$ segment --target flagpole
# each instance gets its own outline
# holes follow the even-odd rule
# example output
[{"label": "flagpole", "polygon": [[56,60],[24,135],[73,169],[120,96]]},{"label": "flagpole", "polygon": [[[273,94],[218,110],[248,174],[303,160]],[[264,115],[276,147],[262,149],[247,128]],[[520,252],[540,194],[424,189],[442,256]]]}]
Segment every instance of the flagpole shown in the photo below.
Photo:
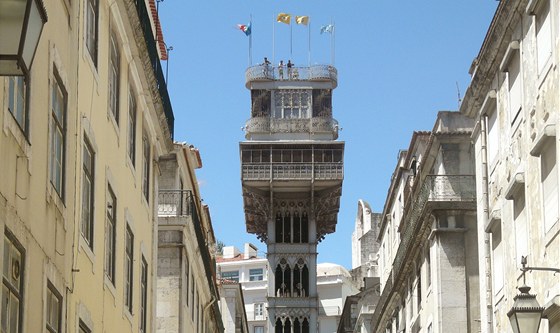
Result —
[{"label": "flagpole", "polygon": [[331,43],[331,65],[335,66],[334,65],[334,51],[333,47],[334,43],[334,29],[332,17],[331,18],[331,24],[332,30],[330,35]]},{"label": "flagpole", "polygon": [[272,32],[272,56],[273,62],[272,60],[273,66],[275,63],[275,25],[276,21],[273,15],[273,19],[272,23],[273,27]]},{"label": "flagpole", "polygon": [[288,24],[290,25],[290,58],[293,58],[292,51],[292,30],[291,17],[290,20]]},{"label": "flagpole", "polygon": [[250,14],[250,21],[249,25],[251,29],[251,31],[249,35],[249,68],[252,64],[252,34],[253,36],[252,29],[252,14]]},{"label": "flagpole", "polygon": [[311,29],[310,28],[311,22],[309,22],[308,27],[308,65],[310,68],[311,64],[311,31],[310,33]]},{"label": "flagpole", "polygon": [[336,40],[336,28],[334,20],[333,22],[333,54],[333,67],[335,64],[335,56]]}]

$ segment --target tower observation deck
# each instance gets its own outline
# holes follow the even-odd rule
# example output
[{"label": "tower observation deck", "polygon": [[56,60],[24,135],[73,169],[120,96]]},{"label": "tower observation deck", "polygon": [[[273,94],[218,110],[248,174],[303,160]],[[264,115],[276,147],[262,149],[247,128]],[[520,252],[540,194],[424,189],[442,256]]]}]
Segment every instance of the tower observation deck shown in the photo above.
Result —
[{"label": "tower observation deck", "polygon": [[318,332],[318,301],[316,283],[317,245],[326,235],[335,231],[344,174],[343,158],[344,154],[344,142],[337,141],[339,127],[337,122],[332,116],[332,91],[337,87],[337,71],[333,66],[321,65],[306,67],[279,68],[269,65],[257,65],[246,69],[246,87],[251,91],[251,117],[244,126],[246,141],[240,143],[241,175],[245,216],[247,231],[256,234],[259,239],[267,244],[268,274],[268,315],[267,332],[313,332]]}]

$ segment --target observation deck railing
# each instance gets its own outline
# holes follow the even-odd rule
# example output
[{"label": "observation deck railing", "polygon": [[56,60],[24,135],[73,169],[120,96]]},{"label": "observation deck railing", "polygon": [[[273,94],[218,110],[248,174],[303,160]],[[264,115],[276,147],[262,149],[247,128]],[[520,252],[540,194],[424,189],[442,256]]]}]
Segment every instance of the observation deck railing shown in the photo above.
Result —
[{"label": "observation deck railing", "polygon": [[338,138],[339,125],[337,120],[330,117],[320,117],[289,119],[265,117],[254,117],[247,120],[245,127],[246,135],[258,133],[331,133],[334,135],[334,139]]},{"label": "observation deck railing", "polygon": [[310,180],[313,178],[316,180],[342,180],[344,175],[343,162],[300,163],[242,163],[242,181],[263,181],[274,180]]},{"label": "observation deck railing", "polygon": [[251,82],[260,81],[290,80],[293,81],[330,81],[337,85],[338,77],[337,71],[335,67],[330,65],[315,65],[307,67],[293,67],[289,70],[285,65],[281,70],[278,66],[259,64],[248,68],[245,74],[247,88]]}]

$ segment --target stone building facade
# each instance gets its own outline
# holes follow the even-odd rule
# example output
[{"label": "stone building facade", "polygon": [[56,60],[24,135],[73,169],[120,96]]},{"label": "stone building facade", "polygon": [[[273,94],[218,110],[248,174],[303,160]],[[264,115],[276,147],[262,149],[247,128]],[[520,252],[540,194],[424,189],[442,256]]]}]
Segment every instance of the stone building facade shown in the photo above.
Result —
[{"label": "stone building facade", "polygon": [[[473,136],[476,167],[479,251],[480,255],[479,268],[481,278],[479,291],[482,332],[509,332],[510,326],[507,313],[512,306],[517,287],[522,285],[521,258],[527,256],[529,266],[560,268],[560,246],[558,153],[560,92],[558,65],[560,58],[560,36],[558,27],[560,2],[556,0],[516,0],[500,2],[480,50],[470,69],[472,80],[459,111],[476,122]],[[560,281],[557,275],[544,271],[534,271],[526,274],[527,283],[545,310],[540,332],[560,332]]]},{"label": "stone building facade", "polygon": [[380,252],[379,259],[381,293],[371,320],[371,332],[477,332],[479,328],[477,220],[476,216],[474,163],[470,140],[474,121],[456,112],[439,112],[432,132],[415,132],[407,150],[401,152],[392,179],[385,204],[379,229]]},{"label": "stone building facade", "polygon": [[216,282],[215,253],[209,249],[215,249],[215,240],[209,213],[208,207],[202,204],[195,170],[202,167],[200,153],[194,146],[175,142],[175,149],[173,153],[161,157],[159,163],[158,221],[157,284],[157,319],[156,332],[223,332],[224,328],[219,307],[220,295]]}]

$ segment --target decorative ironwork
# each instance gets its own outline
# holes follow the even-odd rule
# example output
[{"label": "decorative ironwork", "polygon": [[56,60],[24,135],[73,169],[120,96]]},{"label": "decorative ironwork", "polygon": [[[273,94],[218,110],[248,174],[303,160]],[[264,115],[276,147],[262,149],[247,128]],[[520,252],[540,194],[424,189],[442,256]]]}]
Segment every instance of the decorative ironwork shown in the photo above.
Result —
[{"label": "decorative ironwork", "polygon": [[245,127],[246,135],[256,133],[313,133],[333,133],[335,140],[338,136],[339,125],[338,121],[330,117],[316,117],[308,118],[286,119],[285,118],[281,119],[266,117],[254,117],[246,121]]},{"label": "decorative ironwork", "polygon": [[285,180],[298,179],[311,180],[313,177],[317,180],[342,180],[344,176],[344,168],[342,163],[337,162],[333,163],[252,163],[243,163],[242,168],[242,179],[245,181],[268,181],[272,177],[273,180]]},{"label": "decorative ironwork", "polygon": [[[428,227],[427,223],[423,217],[426,211],[427,203],[432,202],[476,202],[475,176],[471,175],[427,175],[409,211],[404,217],[404,226],[399,245],[387,283],[384,288],[373,316],[372,322],[379,324],[380,317],[386,307],[391,295],[396,292],[393,287],[401,285],[397,282],[407,273],[405,266],[406,260],[411,254],[411,248],[418,239],[419,234]],[[410,197],[413,198],[414,194]]]},{"label": "decorative ironwork", "polygon": [[337,71],[335,67],[328,65],[316,65],[309,67],[294,67],[293,66],[289,74],[285,68],[283,76],[279,75],[278,68],[275,66],[260,64],[248,68],[245,73],[246,79],[246,84],[255,81],[291,80],[294,81],[302,80],[313,81],[331,81],[336,85],[338,80]]},{"label": "decorative ironwork", "polygon": [[[156,82],[152,89],[156,90],[160,98],[168,127],[172,139],[174,134],[174,115],[166,84],[164,71],[161,65],[157,49],[157,42],[154,38],[155,35],[153,31],[149,12],[144,1],[136,1],[128,0],[129,5],[129,9],[135,7],[139,22],[139,29],[133,29],[137,34],[141,31],[146,46],[149,59],[144,60],[150,62],[149,65],[153,71],[153,74]],[[145,67],[147,67],[145,62]]]},{"label": "decorative ironwork", "polygon": [[158,196],[158,216],[190,216],[192,212],[192,195],[191,191],[187,190],[160,190]]}]

